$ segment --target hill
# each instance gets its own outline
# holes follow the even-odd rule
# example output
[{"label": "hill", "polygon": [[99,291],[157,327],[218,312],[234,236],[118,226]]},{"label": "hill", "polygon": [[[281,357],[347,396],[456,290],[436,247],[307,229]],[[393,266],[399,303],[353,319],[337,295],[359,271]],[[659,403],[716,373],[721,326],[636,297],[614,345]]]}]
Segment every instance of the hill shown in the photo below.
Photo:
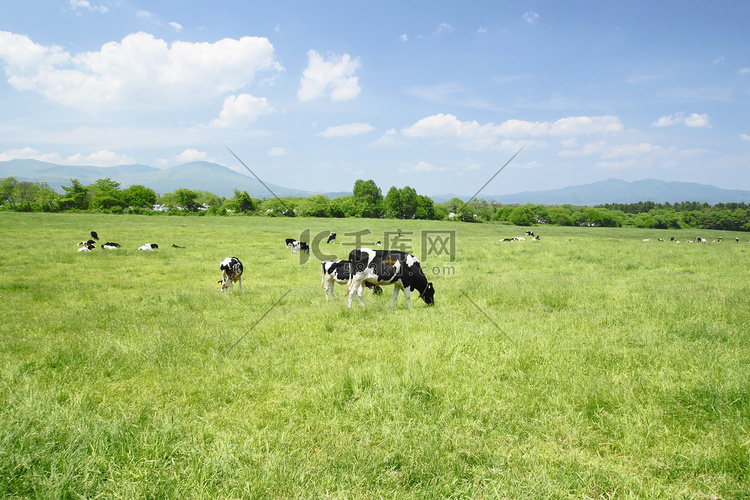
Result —
[{"label": "hill", "polygon": [[[648,179],[630,182],[618,179],[609,179],[603,181],[551,190],[537,191],[529,191],[506,195],[481,195],[477,197],[489,200],[494,200],[504,204],[521,204],[530,203],[544,205],[558,205],[567,204],[583,206],[590,206],[609,203],[636,203],[642,201],[652,201],[657,203],[693,201],[711,204],[733,202],[750,202],[750,191],[738,190],[728,190],[705,184],[680,182],[671,182],[652,179]],[[444,201],[456,195],[443,195],[432,198],[436,200]],[[458,196],[466,201],[469,196]]]},{"label": "hill", "polygon": [[[120,183],[122,189],[134,185],[141,185],[151,188],[160,195],[181,188],[211,192],[223,197],[232,197],[234,188],[247,192],[251,196],[257,198],[266,198],[272,196],[264,186],[254,178],[234,171],[221,165],[203,161],[187,163],[164,169],[160,169],[144,165],[124,165],[113,167],[73,166],[61,165],[32,160],[11,160],[0,163],[0,179],[11,176],[21,181],[45,182],[58,192],[63,192],[62,185],[69,185],[71,179],[77,179],[84,185],[92,184],[99,179],[109,178]],[[265,182],[267,186],[278,196],[310,196],[317,193],[287,188]]]}]

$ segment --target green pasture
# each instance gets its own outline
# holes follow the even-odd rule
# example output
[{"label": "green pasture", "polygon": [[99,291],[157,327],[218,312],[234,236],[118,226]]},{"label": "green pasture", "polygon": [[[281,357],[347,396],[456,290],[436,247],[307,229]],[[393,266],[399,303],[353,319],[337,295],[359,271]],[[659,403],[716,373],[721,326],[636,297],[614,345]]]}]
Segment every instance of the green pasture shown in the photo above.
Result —
[{"label": "green pasture", "polygon": [[[533,227],[541,241],[498,242],[501,237],[523,236],[525,228],[505,225],[390,220],[0,213],[0,495],[6,498],[646,498],[748,498],[750,488],[750,234],[594,228]],[[437,292],[432,308],[412,294],[412,311],[401,296],[391,311],[391,288],[378,298],[365,291],[365,307],[346,308],[345,287],[336,285],[337,300],[325,302],[317,256],[304,263],[283,246],[285,237],[298,238],[304,232],[337,231],[338,243],[320,246],[320,251],[346,259],[356,232],[370,232],[362,241],[385,240],[384,233],[402,230],[406,247],[419,257],[424,253],[421,231],[456,231],[453,257],[437,244],[422,263]],[[245,263],[244,294],[219,292],[219,262],[230,255]],[[124,246],[115,251],[76,252],[91,230]],[[686,243],[697,236],[724,241],[704,244]],[[158,242],[155,252],[137,251],[140,244]]]}]

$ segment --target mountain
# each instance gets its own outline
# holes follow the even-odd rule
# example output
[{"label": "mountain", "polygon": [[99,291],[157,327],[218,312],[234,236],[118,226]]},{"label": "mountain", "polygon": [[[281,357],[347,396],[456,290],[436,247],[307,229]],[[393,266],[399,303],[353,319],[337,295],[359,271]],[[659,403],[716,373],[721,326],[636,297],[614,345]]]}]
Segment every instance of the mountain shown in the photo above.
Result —
[{"label": "mountain", "polygon": [[[258,180],[215,163],[201,161],[183,164],[165,169],[160,169],[144,165],[124,165],[113,167],[73,166],[60,165],[33,160],[11,160],[0,162],[0,179],[11,176],[20,181],[45,182],[57,192],[63,193],[62,185],[70,185],[70,179],[77,179],[84,185],[94,184],[95,180],[109,178],[119,183],[122,189],[135,185],[142,185],[150,188],[159,194],[172,192],[180,188],[208,191],[223,197],[231,197],[235,188],[244,191],[254,198],[265,198],[273,196]],[[287,188],[265,182],[276,196],[293,196],[306,197],[317,193]]]},{"label": "mountain", "polygon": [[[223,197],[231,197],[235,188],[244,191],[254,198],[267,198],[273,196],[258,180],[215,163],[199,161],[162,169],[136,164],[111,167],[77,166],[67,166],[32,160],[0,161],[0,179],[11,176],[21,181],[45,182],[59,193],[63,192],[62,185],[70,185],[70,179],[77,179],[84,185],[94,184],[95,180],[109,178],[119,183],[123,189],[133,185],[141,185],[151,188],[160,195],[181,188],[208,191]],[[694,201],[711,204],[731,202],[750,202],[750,191],[740,190],[728,190],[705,184],[678,182],[671,182],[649,179],[630,182],[618,179],[609,179],[603,181],[551,190],[539,191],[529,191],[505,195],[478,195],[479,199],[494,200],[504,204],[524,204],[557,205],[566,204],[586,206],[610,203],[635,203],[641,201],[652,201],[656,203]],[[265,182],[276,196],[308,197],[319,193],[287,188]],[[456,197],[468,201],[469,195],[445,194],[430,196],[437,203]],[[331,198],[348,195],[352,192],[324,193]]]},{"label": "mountain", "polygon": [[[738,202],[750,203],[750,191],[740,190],[728,190],[705,184],[681,182],[671,182],[652,179],[648,179],[630,182],[618,179],[609,179],[603,181],[551,190],[537,191],[529,191],[505,195],[478,195],[479,199],[494,200],[504,204],[522,204],[529,203],[543,205],[558,205],[567,204],[583,206],[590,206],[609,203],[635,203],[643,201],[652,201],[656,203],[695,201],[712,205],[717,203]],[[433,196],[434,201],[444,201],[456,195]],[[458,196],[466,201],[469,196]]]}]

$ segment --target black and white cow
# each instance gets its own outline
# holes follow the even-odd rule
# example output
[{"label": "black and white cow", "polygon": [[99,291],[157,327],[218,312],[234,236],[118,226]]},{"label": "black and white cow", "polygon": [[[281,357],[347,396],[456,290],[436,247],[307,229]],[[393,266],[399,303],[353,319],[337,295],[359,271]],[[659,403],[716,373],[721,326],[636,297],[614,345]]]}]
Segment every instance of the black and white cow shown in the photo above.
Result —
[{"label": "black and white cow", "polygon": [[97,240],[98,242],[99,238],[98,235],[95,231],[91,231],[90,234],[92,239]]},{"label": "black and white cow", "polygon": [[393,308],[399,292],[402,289],[408,305],[411,309],[410,294],[411,290],[417,290],[424,301],[430,305],[434,303],[434,291],[433,284],[427,280],[416,257],[408,253],[394,250],[375,250],[368,248],[360,248],[351,251],[349,256],[350,264],[350,278],[347,291],[349,298],[347,307],[351,307],[353,298],[356,293],[363,308],[365,306],[362,297],[364,281],[379,285],[394,285],[395,289],[390,307]]},{"label": "black and white cow", "polygon": [[290,246],[294,244],[296,240],[293,238],[286,238],[285,241],[285,245],[288,250]]},{"label": "black and white cow", "polygon": [[88,246],[96,244],[94,243],[96,242],[92,239],[90,239],[86,241],[82,241],[78,243],[78,246]]},{"label": "black and white cow", "polygon": [[222,272],[222,280],[218,282],[221,283],[221,291],[223,292],[229,287],[233,293],[233,283],[239,281],[240,291],[242,293],[242,282],[243,266],[239,259],[235,257],[228,257],[220,262],[220,269]]},{"label": "black and white cow", "polygon": [[[334,287],[334,283],[344,284],[348,284],[350,277],[350,261],[340,260],[333,261],[327,260],[321,261],[322,277],[322,286],[326,295],[326,300],[328,300],[329,291],[332,298],[335,300]],[[382,294],[382,287],[365,281],[365,286],[372,289],[374,294]]]},{"label": "black and white cow", "polygon": [[140,249],[138,250],[145,251],[150,251],[159,248],[157,244],[155,243],[147,243],[138,248]]},{"label": "black and white cow", "polygon": [[117,243],[113,242],[106,242],[100,247],[103,249],[116,249],[120,247],[121,245]]},{"label": "black and white cow", "polygon": [[298,251],[304,251],[304,252],[309,254],[309,246],[307,242],[299,241],[294,241],[292,244],[292,251],[295,255]]},{"label": "black and white cow", "polygon": [[78,247],[78,252],[89,252],[96,248],[92,241],[92,243],[87,242],[83,242],[84,244],[85,245]]},{"label": "black and white cow", "polygon": [[337,236],[335,232],[332,232],[329,236],[327,240],[327,243],[331,243],[335,241]]}]

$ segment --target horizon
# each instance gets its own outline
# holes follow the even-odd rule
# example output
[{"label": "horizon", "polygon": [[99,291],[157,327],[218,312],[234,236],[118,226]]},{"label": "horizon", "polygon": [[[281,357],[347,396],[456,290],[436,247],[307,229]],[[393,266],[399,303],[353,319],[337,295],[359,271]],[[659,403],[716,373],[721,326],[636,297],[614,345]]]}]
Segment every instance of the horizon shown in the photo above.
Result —
[{"label": "horizon", "polygon": [[501,4],[487,0],[460,4],[398,3],[356,4],[336,2],[315,5],[297,0],[284,4],[232,5],[167,0],[155,8],[139,0],[125,3],[109,0],[49,0],[55,8],[40,9],[31,2],[13,2],[5,6],[0,25],[0,102],[5,116],[0,128],[0,161],[31,159],[65,165],[85,163],[100,167],[130,164],[167,168],[193,161],[210,161],[247,175],[226,148],[230,148],[266,183],[281,185],[294,178],[309,191],[349,191],[357,179],[373,179],[378,186],[411,186],[421,193],[477,192],[520,147],[525,149],[483,191],[495,196],[557,189],[615,178],[631,182],[643,179],[702,184],[725,189],[750,190],[750,126],[744,118],[750,110],[749,4],[724,0],[711,4],[695,1],[655,5],[644,0],[620,4],[542,1]]}]

